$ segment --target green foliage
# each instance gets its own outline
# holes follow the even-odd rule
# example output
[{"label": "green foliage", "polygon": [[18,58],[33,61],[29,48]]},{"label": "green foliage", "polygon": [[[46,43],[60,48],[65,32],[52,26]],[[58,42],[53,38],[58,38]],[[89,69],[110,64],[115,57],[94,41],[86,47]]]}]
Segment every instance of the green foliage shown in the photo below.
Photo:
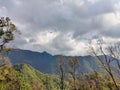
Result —
[{"label": "green foliage", "polygon": [[[25,64],[18,64],[13,67],[5,65],[5,66],[0,67],[0,90],[60,90],[60,81],[59,76],[55,75],[44,74],[36,70],[29,65]],[[88,74],[80,74],[76,80],[76,89],[79,90],[115,90],[115,88],[114,84],[108,74],[102,74],[96,71],[92,72],[94,73]],[[72,77],[68,76],[65,80],[65,85],[66,89],[64,90],[74,90],[73,85],[74,87],[74,81]],[[118,86],[120,86],[119,81],[117,82]]]},{"label": "green foliage", "polygon": [[16,30],[16,26],[12,23],[9,17],[3,18],[5,17],[1,17],[0,20],[0,44],[1,42],[0,47],[0,52],[4,50],[6,50],[6,48],[5,44],[8,43],[14,39],[14,31]]},{"label": "green foliage", "polygon": [[0,67],[0,90],[17,90],[19,89],[18,85],[19,87],[19,84],[17,80],[17,72],[12,68],[8,66],[4,66]]},{"label": "green foliage", "polygon": [[[60,80],[57,76],[53,75],[44,74],[36,70],[29,65],[23,64],[18,64],[20,65],[15,65],[14,67],[15,69],[18,73],[17,80],[18,80],[20,84],[20,88],[23,90],[60,90],[59,83],[60,85]],[[65,89],[68,90],[70,89]]]},{"label": "green foliage", "polygon": [[[94,72],[90,74],[86,74],[80,75],[79,79],[78,80],[78,84],[76,85],[78,89],[79,90],[116,90],[115,86],[109,75],[105,73],[103,74],[104,73],[100,73],[96,71],[94,71]],[[119,82],[117,82],[118,86],[120,85]]]},{"label": "green foliage", "polygon": [[36,70],[29,65],[21,64],[17,65],[16,65],[12,68],[13,67],[4,66],[0,67],[0,90],[60,90],[59,87],[59,81],[60,81],[58,77],[57,79],[57,76],[50,75],[44,74]]}]

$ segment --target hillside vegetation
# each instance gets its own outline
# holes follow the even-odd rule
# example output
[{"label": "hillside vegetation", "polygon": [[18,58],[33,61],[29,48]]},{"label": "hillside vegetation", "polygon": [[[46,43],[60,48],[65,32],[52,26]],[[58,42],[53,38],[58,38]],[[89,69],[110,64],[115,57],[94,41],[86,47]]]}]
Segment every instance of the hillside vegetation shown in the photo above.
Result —
[{"label": "hillside vegetation", "polygon": [[[107,74],[101,67],[100,69],[100,64],[96,59],[91,56],[80,57],[78,58],[72,57],[74,58],[66,57],[56,56],[56,61],[54,56],[49,56],[50,57],[54,57],[54,61],[48,62],[46,62],[50,60],[49,59],[46,61],[43,61],[48,63],[42,63],[42,61],[38,63],[35,60],[34,62],[38,64],[39,64],[39,68],[44,66],[46,69],[43,68],[42,72],[43,71],[47,69],[47,70],[51,70],[50,66],[46,66],[49,64],[53,65],[54,67],[54,74],[46,73],[41,72],[35,69],[30,65],[26,64],[15,64],[15,63],[12,65],[7,57],[3,58],[2,57],[1,55],[0,70],[0,90],[116,90],[115,85],[109,74]],[[120,87],[119,77],[118,77],[116,73],[112,72],[114,73],[114,77],[116,81],[118,87]],[[15,56],[19,54],[21,59],[25,57],[21,57],[22,54],[16,52],[16,54],[14,53]],[[41,57],[45,57],[47,53],[42,53]],[[20,52],[25,54],[26,52],[22,51]],[[54,65],[52,64],[50,64],[54,62]],[[29,50],[28,52],[31,53]],[[41,59],[45,60],[44,58]],[[40,55],[40,53],[37,54]],[[55,64],[57,66],[54,66]],[[13,57],[16,58],[18,57]],[[21,61],[23,61],[22,59]],[[29,54],[28,55],[29,57]],[[58,57],[60,58],[57,58]]]},{"label": "hillside vegetation", "polygon": [[[12,67],[7,65],[0,67],[0,90],[61,90],[60,87],[60,80],[58,75],[56,75],[44,74],[35,69],[29,65],[25,64],[17,64],[19,65],[15,65]],[[76,82],[76,84],[77,90],[115,90],[115,88],[113,83],[109,77],[108,75],[102,74],[95,71],[96,72],[94,72],[90,74],[81,74],[77,77]],[[71,76],[67,76],[65,80],[65,89],[63,90],[74,90],[73,87],[73,80]],[[119,86],[119,83],[118,84]]]},{"label": "hillside vegetation", "polygon": [[[36,70],[29,65],[25,64],[18,64],[20,65],[16,65],[12,67],[6,66],[4,66],[0,67],[0,90],[60,90],[59,85],[59,78],[56,76],[52,75],[44,74]],[[68,90],[70,89],[65,89]],[[67,86],[67,83],[66,84]]]}]

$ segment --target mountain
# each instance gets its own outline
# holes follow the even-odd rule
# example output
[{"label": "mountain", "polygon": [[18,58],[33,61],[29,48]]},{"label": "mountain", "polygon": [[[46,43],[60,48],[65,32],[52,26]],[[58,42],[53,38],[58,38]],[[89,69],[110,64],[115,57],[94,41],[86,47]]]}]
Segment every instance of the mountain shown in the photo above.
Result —
[{"label": "mountain", "polygon": [[[1,62],[0,71],[0,90],[60,90],[61,86],[61,78],[59,75],[51,74],[52,73],[53,73],[55,68],[53,68],[56,64],[57,66],[57,61],[58,55],[53,56],[49,54],[46,52],[41,53],[29,51],[30,50],[25,50],[15,49],[10,52],[10,54],[3,53],[3,54],[8,56],[11,60],[13,64],[12,66],[9,61],[10,60],[6,60],[5,64]],[[116,90],[113,82],[109,75],[106,73],[102,73],[98,72],[101,71],[103,72],[100,67],[101,66],[99,62],[94,58],[96,57],[88,56],[79,56],[78,58],[80,62],[80,67],[78,68],[79,72],[80,72],[84,73],[80,75],[76,80],[76,86],[78,89],[79,90],[90,90],[94,89],[92,88],[93,87],[97,89],[94,90],[98,90],[98,85],[99,87],[100,85],[99,90],[109,90],[110,87],[111,89],[112,90]],[[74,82],[73,78],[68,71],[66,74],[64,82],[65,90],[74,90]],[[119,86],[119,80],[116,74],[114,74],[116,80],[118,80],[117,83]],[[70,57],[70,56],[65,56],[66,60],[67,63]],[[33,66],[35,67],[39,70],[37,70],[31,66]],[[28,64],[21,64],[23,63],[30,63]],[[16,63],[21,63],[19,64]],[[38,65],[39,67],[36,66]],[[96,71],[93,70],[98,70]],[[69,69],[68,67],[67,69]],[[96,85],[97,83],[97,87]],[[92,85],[92,87],[90,86]],[[32,65],[29,65],[30,64]],[[41,71],[43,72],[40,72]]]},{"label": "mountain", "polygon": [[[59,75],[45,74],[35,69],[30,65],[26,64],[18,64],[11,66],[11,65],[6,63],[5,65],[1,66],[0,67],[0,90],[60,90],[61,84],[60,85],[61,81]],[[96,72],[94,72],[90,74],[82,74],[82,76],[80,75],[78,79],[77,77],[76,84],[77,90],[92,90],[94,89],[90,87],[96,87],[92,82],[97,83],[97,86],[100,86],[99,89],[100,90],[110,90],[109,88],[109,87],[112,88],[111,90],[116,90],[114,85],[112,81],[111,82],[110,78],[108,74],[107,77],[105,73],[99,73],[95,71]],[[74,90],[74,82],[72,77],[70,76],[66,77],[65,76],[64,85],[65,89],[63,90]],[[93,90],[99,90],[97,88]],[[119,86],[119,82],[118,82],[117,83]],[[117,77],[115,78],[117,79]],[[119,81],[119,78],[118,80]]]},{"label": "mountain", "polygon": [[[57,75],[45,74],[35,69],[31,66],[27,64],[19,64],[11,66],[8,65],[8,64],[4,64],[6,65],[0,67],[0,90],[61,90],[60,87],[61,87],[60,85],[61,81],[59,76]],[[91,83],[93,82],[96,83],[97,81],[97,86],[99,86],[99,90],[110,90],[109,88],[109,87],[113,88],[111,90],[116,90],[114,86],[112,80],[111,82],[110,78],[108,74],[106,78],[105,72],[103,76],[102,72],[101,74],[95,71],[96,72],[94,72],[90,74],[86,74],[78,77],[81,77],[76,80],[76,86],[78,89],[76,90],[92,90],[94,89],[90,87],[92,84],[92,87],[95,87],[96,84]],[[74,82],[70,75],[68,78],[67,76],[64,82],[64,85],[65,89],[63,90],[74,90],[73,84]],[[97,88],[93,90],[98,90],[98,88]],[[96,82],[93,81],[95,80]],[[118,84],[119,86],[119,83]]]},{"label": "mountain", "polygon": [[[11,61],[13,65],[21,63],[25,63],[29,64],[35,68],[36,69],[42,72],[47,73],[55,73],[57,62],[58,55],[54,55],[54,56],[46,52],[41,52],[43,53],[30,51],[28,50],[15,49],[13,50],[8,54],[3,53],[5,54],[3,55],[7,55],[10,59],[10,61]],[[79,56],[78,58],[80,62],[79,72],[80,70],[80,72],[84,72],[86,73],[91,72],[95,70],[97,70],[101,71],[102,69],[100,67],[100,63],[99,61],[94,58],[96,57],[90,56]],[[68,61],[70,57],[71,56],[65,56],[66,60],[67,63]]]},{"label": "mountain", "polygon": [[[27,64],[19,64],[15,65],[12,67],[5,65],[7,66],[4,66],[0,67],[0,90],[60,90],[59,83],[60,81],[58,77],[53,75],[44,74],[37,70],[36,70],[31,66]],[[69,90],[68,87],[68,85],[66,84],[66,89]],[[66,83],[67,83],[68,82],[64,82]]]}]

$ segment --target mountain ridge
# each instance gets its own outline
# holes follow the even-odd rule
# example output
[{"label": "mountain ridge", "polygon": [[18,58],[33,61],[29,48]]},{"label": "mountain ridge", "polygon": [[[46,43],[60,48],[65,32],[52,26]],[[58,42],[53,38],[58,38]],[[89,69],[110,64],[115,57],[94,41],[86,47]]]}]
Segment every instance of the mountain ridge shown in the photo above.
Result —
[{"label": "mountain ridge", "polygon": [[[28,64],[17,64],[15,65],[11,66],[13,67],[9,67],[8,65],[1,67],[0,68],[0,90],[60,90],[59,84],[58,84],[60,81],[58,77],[54,75],[51,75],[45,74],[37,70]],[[3,73],[4,71],[4,75]],[[67,86],[68,88],[68,85]]]},{"label": "mountain ridge", "polygon": [[[13,63],[13,65],[21,63],[25,63],[29,64],[35,68],[36,69],[44,73],[55,73],[56,68],[55,65],[57,65],[57,59],[59,55],[52,55],[46,52],[41,52],[43,53],[37,52],[36,52],[28,50],[16,49],[12,49],[14,50],[11,50],[9,54],[4,54],[4,55],[9,57],[11,62]],[[100,64],[98,60],[95,59],[95,57],[89,55],[87,56],[78,56],[79,62],[80,60],[80,64],[79,71],[82,72],[87,72],[85,73],[89,72],[88,73],[93,71],[96,70],[102,70],[99,67]],[[65,56],[66,61],[68,62],[68,61],[71,56]]]}]

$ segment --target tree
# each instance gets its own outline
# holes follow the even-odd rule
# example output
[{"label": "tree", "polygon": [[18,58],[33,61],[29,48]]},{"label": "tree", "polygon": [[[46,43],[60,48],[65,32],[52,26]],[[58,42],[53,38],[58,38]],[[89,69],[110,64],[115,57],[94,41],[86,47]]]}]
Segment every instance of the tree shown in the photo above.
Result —
[{"label": "tree", "polygon": [[12,23],[9,17],[4,18],[6,17],[1,17],[0,20],[0,52],[6,49],[7,49],[5,45],[7,43],[8,43],[14,39],[14,31],[16,30],[16,26]]},{"label": "tree", "polygon": [[114,57],[112,59],[112,61],[115,61],[117,65],[116,68],[117,66],[118,72],[117,72],[120,76],[120,42],[115,42],[117,43],[110,44],[107,48],[108,53],[110,57]]},{"label": "tree", "polygon": [[120,67],[120,63],[117,58],[118,54],[119,51],[120,53],[120,49],[115,47],[116,46],[110,46],[112,45],[104,42],[106,41],[100,40],[98,38],[96,45],[94,45],[90,44],[89,47],[90,50],[93,55],[100,61],[102,66],[105,70],[110,76],[116,88],[116,90],[120,90],[117,84],[113,73],[113,69],[111,68],[115,67],[111,64],[113,62],[111,61],[116,61],[118,66],[118,70],[119,68],[120,70],[119,65]]},{"label": "tree", "polygon": [[[13,40],[14,40],[14,31],[16,31],[16,27],[11,21],[9,17],[4,18],[6,17],[1,17],[0,20],[0,53],[5,50],[6,51],[10,50],[8,49],[10,48],[7,48],[6,44]],[[7,60],[9,59],[1,55],[0,58],[0,65],[1,63],[0,67],[0,71],[4,78],[5,79],[0,81],[4,82],[8,81],[6,82],[12,82],[10,81],[17,82],[14,80],[15,78],[14,72],[11,71],[10,73],[9,71],[11,64],[9,60]],[[11,85],[11,87],[9,88],[11,88],[15,87]],[[3,89],[3,85],[1,88]],[[13,75],[13,79],[12,77]]]},{"label": "tree", "polygon": [[60,55],[59,57],[58,55],[58,66],[57,64],[58,73],[60,77],[60,88],[61,90],[65,90],[65,78],[66,74],[65,65],[66,67],[65,62],[65,57]]},{"label": "tree", "polygon": [[[6,17],[1,17],[0,20],[0,53],[5,50],[7,51],[10,50],[10,49],[6,47],[6,44],[13,40],[14,40],[14,33],[17,29],[15,25],[11,22],[10,18],[8,17],[4,18]],[[3,58],[2,60],[3,56],[1,56],[0,60],[1,58],[1,62],[3,62],[3,65],[7,63],[6,62]]]},{"label": "tree", "polygon": [[76,85],[76,83],[77,71],[80,64],[78,58],[76,57],[71,57],[69,61],[70,70],[70,74],[71,74],[74,81],[73,80],[74,84],[74,88],[73,86],[74,90],[77,90]]}]

